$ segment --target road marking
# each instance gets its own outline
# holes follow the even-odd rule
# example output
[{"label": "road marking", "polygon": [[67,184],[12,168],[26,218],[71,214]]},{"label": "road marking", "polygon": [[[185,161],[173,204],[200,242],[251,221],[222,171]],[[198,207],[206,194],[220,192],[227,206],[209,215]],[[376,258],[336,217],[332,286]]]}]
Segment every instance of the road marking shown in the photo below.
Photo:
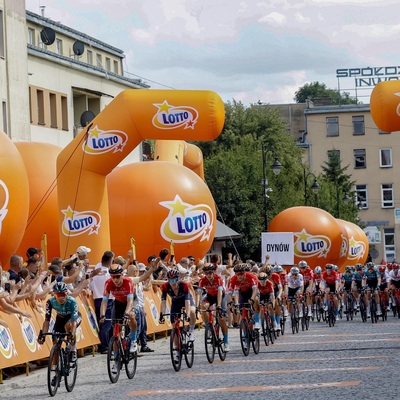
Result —
[{"label": "road marking", "polygon": [[227,360],[223,361],[215,360],[213,364],[241,363],[264,363],[269,362],[267,363],[274,362],[298,362],[321,361],[330,361],[345,360],[368,359],[385,359],[390,356],[357,356],[355,357],[340,357],[331,359],[331,358],[302,358],[270,359],[260,360],[256,359],[234,360]]},{"label": "road marking", "polygon": [[[345,343],[341,340],[329,340],[325,341],[316,341],[304,342],[300,341],[298,342],[294,342],[274,343],[273,347],[274,346],[281,346],[294,345],[298,346],[310,344],[320,344]],[[346,340],[346,344],[352,343],[371,342],[400,342],[400,338],[391,338],[389,339],[384,338],[380,339],[360,339]]]},{"label": "road marking", "polygon": [[357,386],[361,384],[361,381],[342,381],[340,382],[310,383],[298,384],[277,385],[273,386],[249,386],[227,387],[213,388],[203,389],[205,388],[171,389],[149,390],[133,391],[126,394],[129,396],[158,395],[172,395],[181,394],[204,393],[234,392],[261,392],[283,390],[308,389],[317,389],[335,387],[344,387]]},{"label": "road marking", "polygon": [[242,375],[263,374],[267,375],[280,374],[302,373],[313,372],[339,371],[359,371],[376,370],[380,368],[377,366],[369,366],[365,367],[348,367],[326,368],[309,369],[281,370],[247,371],[233,372],[229,372],[191,373],[184,373],[179,375],[185,377],[210,376],[217,376]]},{"label": "road marking", "polygon": [[[307,337],[347,337],[350,335],[347,333],[343,334],[315,334],[307,335]],[[374,336],[393,335],[398,335],[398,333],[392,333],[386,332],[388,333],[371,333],[357,334],[357,337],[366,336]]]}]

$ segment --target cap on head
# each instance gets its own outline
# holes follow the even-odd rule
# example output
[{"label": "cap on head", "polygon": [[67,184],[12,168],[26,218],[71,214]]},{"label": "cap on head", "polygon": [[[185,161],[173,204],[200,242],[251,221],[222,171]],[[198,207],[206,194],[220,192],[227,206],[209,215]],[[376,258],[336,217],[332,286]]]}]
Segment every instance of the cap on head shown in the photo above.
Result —
[{"label": "cap on head", "polygon": [[59,272],[60,274],[60,270],[58,266],[58,265],[53,264],[47,269],[50,269],[48,270],[58,274]]},{"label": "cap on head", "polygon": [[90,251],[91,253],[91,249],[85,246],[80,246],[78,247],[76,252],[78,256],[86,256]]},{"label": "cap on head", "polygon": [[41,250],[33,247],[31,247],[27,249],[26,254],[28,258],[31,257],[32,257],[37,254],[41,252]]},{"label": "cap on head", "polygon": [[144,263],[138,263],[138,270],[141,271],[146,271],[146,267]]}]

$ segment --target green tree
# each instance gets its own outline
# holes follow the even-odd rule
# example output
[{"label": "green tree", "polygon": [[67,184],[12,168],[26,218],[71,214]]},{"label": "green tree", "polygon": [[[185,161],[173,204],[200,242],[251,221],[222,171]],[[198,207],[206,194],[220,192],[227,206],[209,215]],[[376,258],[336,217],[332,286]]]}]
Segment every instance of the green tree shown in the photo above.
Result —
[{"label": "green tree", "polygon": [[[269,193],[268,216],[269,221],[282,210],[303,203],[303,187],[301,159],[301,151],[295,144],[291,136],[285,133],[285,122],[279,117],[279,111],[268,106],[253,105],[246,107],[240,102],[233,101],[225,104],[226,115],[224,128],[220,136],[214,142],[196,142],[204,154],[204,166],[206,181],[215,200],[219,219],[230,227],[243,235],[242,241],[238,248],[242,259],[252,258],[260,260],[260,248],[261,232],[265,230],[264,223],[265,218],[264,207],[264,189],[261,183],[263,178],[262,151],[262,143],[264,144],[268,185],[273,191]],[[274,160],[277,156],[284,167],[279,176],[275,176],[270,167]]]},{"label": "green tree", "polygon": [[331,100],[333,105],[357,104],[357,99],[353,97],[352,98],[348,92],[340,92],[336,90],[327,88],[326,84],[317,82],[307,83],[298,89],[295,93],[294,100],[298,103],[304,103],[307,99],[311,100],[316,99],[326,98]]}]

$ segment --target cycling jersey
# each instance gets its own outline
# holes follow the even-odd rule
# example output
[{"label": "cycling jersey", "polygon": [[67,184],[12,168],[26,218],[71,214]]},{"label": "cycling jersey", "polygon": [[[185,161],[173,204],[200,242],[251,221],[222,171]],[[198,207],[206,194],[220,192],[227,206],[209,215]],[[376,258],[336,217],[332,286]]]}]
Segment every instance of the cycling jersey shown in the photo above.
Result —
[{"label": "cycling jersey", "polygon": [[239,281],[237,274],[233,276],[230,281],[230,283],[229,290],[232,294],[234,290],[238,290],[242,292],[246,292],[251,290],[255,287],[258,287],[258,281],[257,277],[253,274],[249,272],[245,271],[245,278],[243,281]]},{"label": "cycling jersey", "polygon": [[266,280],[266,284],[262,286],[260,282],[258,282],[258,286],[259,292],[261,295],[265,295],[267,294],[274,293],[274,287],[273,283],[269,280]]},{"label": "cycling jersey", "polygon": [[53,308],[56,311],[57,315],[63,318],[68,319],[72,321],[77,321],[79,316],[77,300],[70,296],[68,296],[64,304],[58,303],[55,297],[51,297],[47,300],[46,304],[45,319],[46,321],[50,321]]},{"label": "cycling jersey", "polygon": [[302,273],[304,282],[304,286],[308,286],[310,283],[310,281],[314,279],[314,275],[313,271],[309,268],[305,268],[307,269],[302,269]]},{"label": "cycling jersey", "polygon": [[290,272],[288,275],[288,287],[291,289],[295,289],[300,287],[304,285],[303,275],[302,274],[292,275]]},{"label": "cycling jersey", "polygon": [[[400,281],[400,274],[399,270],[393,270],[391,270],[389,274],[389,278],[391,282],[395,281],[396,282]],[[395,271],[396,271],[396,275],[395,272]]]},{"label": "cycling jersey", "polygon": [[342,278],[341,279],[342,283],[352,283],[354,280],[354,275],[355,274],[351,273],[350,274],[346,272],[347,273],[342,274]]},{"label": "cycling jersey", "polygon": [[328,271],[323,271],[322,274],[322,282],[323,280],[326,284],[331,285],[335,284],[339,279],[338,275],[336,271],[332,271],[329,275],[327,272]]},{"label": "cycling jersey", "polygon": [[283,272],[279,274],[282,286],[288,285],[287,284],[288,275],[284,272]]},{"label": "cycling jersey", "polygon": [[189,286],[187,282],[180,281],[178,284],[178,291],[176,295],[175,293],[171,286],[169,282],[165,282],[161,287],[162,294],[161,295],[161,301],[166,300],[168,294],[171,298],[172,302],[173,305],[175,302],[180,302],[183,300],[188,300],[192,299],[192,297],[189,291]]},{"label": "cycling jersey", "polygon": [[203,288],[204,289],[205,289],[208,295],[213,296],[217,296],[218,292],[218,290],[223,290],[224,284],[222,276],[214,273],[214,277],[212,282],[209,280],[207,276],[205,276],[200,279],[197,291],[201,292]]},{"label": "cycling jersey", "polygon": [[114,296],[116,301],[126,303],[128,298],[134,298],[135,289],[134,285],[132,281],[129,277],[123,277],[123,282],[119,287],[113,282],[112,278],[108,279],[105,283],[104,294],[102,298],[108,300],[108,293],[110,293]]}]

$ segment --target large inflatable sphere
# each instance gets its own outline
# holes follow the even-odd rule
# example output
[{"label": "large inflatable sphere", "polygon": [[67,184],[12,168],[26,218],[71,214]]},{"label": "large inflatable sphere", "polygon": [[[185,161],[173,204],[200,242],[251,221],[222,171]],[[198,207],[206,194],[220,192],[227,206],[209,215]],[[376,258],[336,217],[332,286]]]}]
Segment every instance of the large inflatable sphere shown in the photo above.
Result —
[{"label": "large inflatable sphere", "polygon": [[208,187],[198,175],[187,168],[177,164],[163,161],[150,161],[127,165],[116,169],[107,177],[107,183],[109,202],[111,248],[116,254],[125,256],[130,246],[130,237],[134,237],[137,261],[146,262],[149,255],[158,255],[162,248],[169,249],[172,241],[174,245],[176,262],[181,258],[192,254],[195,258],[203,258],[209,250],[212,244],[216,227],[216,217],[214,201]]},{"label": "large inflatable sphere", "polygon": [[318,266],[323,266],[328,263],[338,264],[340,257],[342,245],[342,231],[335,219],[332,215],[322,209],[311,207],[302,206],[287,209],[278,214],[270,223],[269,228],[270,232],[294,232],[294,263],[296,264],[301,260],[305,260],[312,267]]},{"label": "large inflatable sphere", "polygon": [[15,144],[24,162],[28,176],[30,200],[27,226],[21,243],[18,249],[18,253],[25,257],[26,250],[30,247],[40,248],[43,235],[46,233],[47,237],[47,250],[48,260],[60,255],[60,247],[58,223],[56,179],[56,160],[62,148],[51,144],[32,142],[20,142]]},{"label": "large inflatable sphere", "polygon": [[16,252],[24,233],[27,222],[29,206],[29,187],[27,174],[25,166],[21,156],[14,144],[4,132],[0,131],[0,261],[3,267],[8,269],[10,256]]},{"label": "large inflatable sphere", "polygon": [[345,262],[344,266],[348,265],[353,266],[359,263],[364,264],[367,258],[369,251],[369,246],[368,239],[364,231],[360,227],[355,224],[348,221],[337,219],[337,222],[347,231],[348,241],[349,245],[348,246],[347,258]]}]

